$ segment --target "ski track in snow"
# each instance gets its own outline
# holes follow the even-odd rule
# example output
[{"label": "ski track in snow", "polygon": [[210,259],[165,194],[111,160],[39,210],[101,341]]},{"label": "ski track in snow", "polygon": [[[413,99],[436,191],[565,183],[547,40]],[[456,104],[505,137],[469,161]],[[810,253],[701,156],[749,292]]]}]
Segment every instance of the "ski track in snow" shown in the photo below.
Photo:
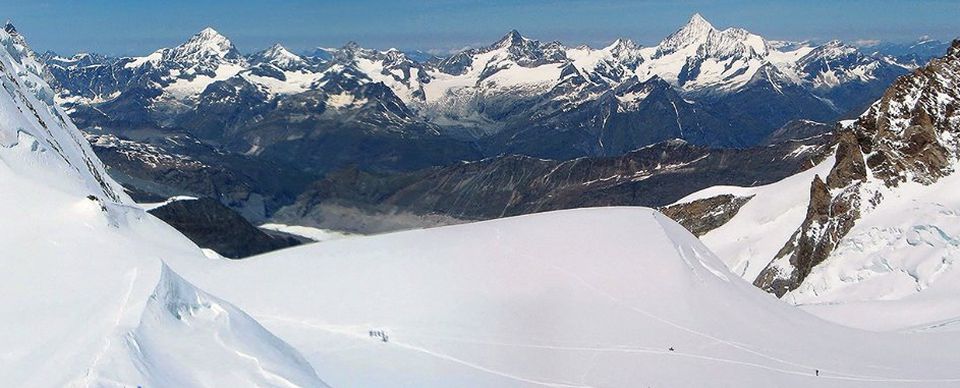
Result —
[{"label": "ski track in snow", "polygon": [[[468,367],[477,370],[520,382],[552,387],[563,388],[593,388],[591,386],[569,383],[540,381],[496,370],[445,354],[412,344],[395,341],[392,336],[387,345],[395,345],[402,348],[418,352]],[[359,328],[356,331],[344,329],[344,326],[326,325],[312,323],[305,320],[301,320],[278,317],[258,317],[257,320],[262,322],[271,320],[302,325],[311,328],[322,330],[327,332],[356,338],[369,341],[369,337],[359,332],[365,329]],[[381,343],[379,339],[376,342]]]},{"label": "ski track in snow", "polygon": [[[592,352],[591,365],[599,354],[609,353],[648,354],[686,358],[756,368],[789,375],[822,379],[861,382],[874,382],[914,384],[960,382],[960,378],[924,379],[894,378],[854,374],[826,369],[819,369],[819,376],[815,376],[809,371],[818,369],[813,367],[806,367],[802,370],[784,368],[752,362],[678,351],[672,351],[649,347],[623,347],[577,346],[530,344],[478,340],[445,336],[414,335],[408,337],[439,341],[456,342],[477,345],[481,345],[575,352]],[[403,341],[396,341],[395,335],[385,345],[393,345],[459,364],[477,370],[521,382],[551,387],[572,388],[592,388],[592,385],[558,382],[551,382],[536,380],[500,371]],[[257,320],[271,320],[297,324],[331,333],[360,339],[369,340],[367,336],[355,331],[344,329],[344,326],[318,324],[303,320],[275,317],[262,317]],[[803,365],[779,359],[744,348],[729,341],[716,339],[717,343],[726,344],[765,358],[793,366]],[[584,381],[593,367],[587,369],[582,378]]]},{"label": "ski track in snow", "polygon": [[[936,379],[912,379],[890,378],[857,374],[817,367],[778,358],[730,341],[725,340],[697,330],[689,328],[630,305],[615,297],[597,288],[578,275],[557,266],[552,267],[558,271],[574,279],[586,288],[618,305],[675,328],[726,345],[753,355],[779,363],[803,369],[803,371],[784,369],[766,365],[694,354],[664,351],[659,349],[645,348],[624,349],[620,348],[593,348],[587,347],[574,349],[579,350],[602,351],[624,351],[638,353],[658,353],[670,355],[679,354],[689,357],[755,367],[795,375],[810,376],[810,370],[819,370],[821,378],[869,382],[893,382],[916,383],[949,382],[960,382],[960,378]],[[564,347],[551,347],[562,351]],[[825,376],[824,372],[834,374]]]}]

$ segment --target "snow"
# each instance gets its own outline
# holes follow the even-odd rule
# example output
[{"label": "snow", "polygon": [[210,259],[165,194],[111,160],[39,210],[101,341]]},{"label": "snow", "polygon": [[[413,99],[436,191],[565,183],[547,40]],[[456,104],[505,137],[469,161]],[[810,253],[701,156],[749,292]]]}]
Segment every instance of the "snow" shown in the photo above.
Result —
[{"label": "snow", "polygon": [[302,237],[315,241],[320,242],[345,238],[355,237],[359,235],[350,233],[328,229],[324,229],[295,225],[289,225],[274,223],[269,223],[258,226],[259,228],[274,231],[285,233]]},{"label": "snow", "polygon": [[[122,342],[110,343],[106,351],[116,351],[125,357],[118,357],[119,364],[112,364],[115,360],[108,357],[93,365],[96,379],[90,382],[96,385],[102,381],[136,381],[143,386],[190,386],[199,382],[214,382],[218,386],[326,387],[309,365],[295,350],[258,324],[255,320],[233,306],[196,288],[163,264],[157,286],[147,300],[139,323]],[[212,360],[216,360],[218,368],[195,368]],[[143,369],[150,369],[153,373],[141,375]]]},{"label": "snow", "polygon": [[270,95],[289,95],[301,93],[310,90],[311,86],[321,79],[324,74],[298,70],[299,71],[284,71],[284,80],[271,77],[260,76],[241,71],[240,76],[253,84],[263,86]]},{"label": "snow", "polygon": [[514,64],[493,74],[482,81],[483,85],[491,87],[513,87],[521,85],[530,86],[545,85],[547,88],[560,79],[560,75],[563,64],[547,64],[535,67],[524,67]]},{"label": "snow", "polygon": [[411,104],[415,102],[414,92],[418,91],[421,86],[418,79],[418,69],[411,69],[409,80],[404,81],[402,73],[392,73],[384,74],[384,65],[383,61],[374,61],[364,58],[357,58],[356,62],[356,66],[375,83],[380,82],[387,86],[406,104]]},{"label": "snow", "polygon": [[187,196],[173,196],[162,202],[154,203],[142,203],[138,204],[143,210],[148,211],[153,210],[157,208],[162,207],[174,202],[178,201],[182,201],[197,200],[197,197]]},{"label": "snow", "polygon": [[215,82],[228,79],[238,74],[244,69],[244,65],[226,63],[220,65],[215,71],[215,75],[212,77],[204,74],[198,75],[192,78],[178,78],[172,83],[164,88],[165,90],[175,97],[181,99],[191,97],[198,95],[206,89],[206,87]]},{"label": "snow", "polygon": [[132,60],[124,65],[125,68],[138,68],[148,63],[151,63],[155,64],[159,62],[163,59],[163,50],[159,50],[144,57],[139,57],[131,58]]},{"label": "snow", "polygon": [[356,99],[354,95],[347,93],[340,93],[342,94],[329,95],[326,102],[328,106],[339,109],[359,105],[365,104],[367,99]]}]

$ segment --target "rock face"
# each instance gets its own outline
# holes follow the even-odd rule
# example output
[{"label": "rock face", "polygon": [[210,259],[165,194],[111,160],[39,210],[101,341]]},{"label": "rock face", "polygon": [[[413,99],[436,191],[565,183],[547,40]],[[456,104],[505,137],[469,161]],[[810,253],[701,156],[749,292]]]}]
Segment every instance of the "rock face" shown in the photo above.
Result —
[{"label": "rock face", "polygon": [[225,205],[239,212],[246,218],[253,221],[261,221],[281,207],[293,201],[300,192],[319,176],[291,168],[265,160],[260,160],[244,155],[220,153],[214,148],[186,134],[160,136],[150,133],[145,133],[137,139],[123,138],[110,134],[89,134],[85,136],[101,160],[108,165],[111,176],[121,182],[137,202],[158,202],[156,198],[164,199],[180,195],[215,198]]},{"label": "rock face", "polygon": [[[299,197],[296,203],[281,210],[276,216],[282,221],[332,228],[343,226],[327,224],[331,219],[350,212],[360,213],[367,217],[388,217],[402,214],[411,217],[439,216],[459,220],[480,220],[567,208],[605,206],[664,206],[698,189],[720,184],[749,186],[769,183],[808,168],[823,158],[830,149],[830,137],[822,137],[799,142],[788,142],[774,146],[740,150],[704,148],[677,141],[656,144],[619,157],[578,159],[569,161],[553,161],[520,156],[507,156],[442,168],[399,174],[375,174],[354,170],[347,170],[329,175]],[[733,214],[715,214],[700,222],[707,226]],[[732,212],[743,203],[744,199],[730,199],[726,205]],[[401,223],[393,229],[406,228]]]},{"label": "rock face", "polygon": [[148,212],[172,226],[202,248],[209,248],[226,257],[237,259],[301,244],[298,240],[291,238],[270,236],[254,226],[241,216],[223,205],[219,201],[207,198],[193,200],[179,200],[151,210]]},{"label": "rock face", "polygon": [[752,197],[739,197],[731,195],[722,195],[698,200],[682,204],[668,206],[659,209],[663,214],[674,220],[698,237],[722,225],[734,217],[742,206],[748,202]]},{"label": "rock face", "polygon": [[819,176],[813,182],[810,191],[810,202],[806,217],[800,228],[755,281],[755,285],[780,296],[798,287],[814,266],[828,259],[831,253],[864,212],[868,212],[883,200],[884,194],[894,193],[900,185],[908,181],[928,185],[954,172],[953,167],[960,156],[957,137],[960,132],[960,41],[954,41],[947,55],[912,73],[899,79],[850,127],[842,132],[838,138],[835,164],[824,182]]},{"label": "rock face", "polygon": [[803,119],[791,121],[775,131],[764,140],[762,144],[768,145],[780,143],[785,141],[796,140],[817,136],[825,133],[829,133],[833,131],[834,125]]}]

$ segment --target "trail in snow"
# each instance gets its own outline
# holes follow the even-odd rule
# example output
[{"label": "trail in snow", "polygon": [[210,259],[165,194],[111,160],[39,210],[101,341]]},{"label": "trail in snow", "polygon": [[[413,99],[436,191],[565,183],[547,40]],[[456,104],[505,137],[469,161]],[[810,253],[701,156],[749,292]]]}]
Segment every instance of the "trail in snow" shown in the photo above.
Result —
[{"label": "trail in snow", "polygon": [[[816,369],[800,370],[787,369],[756,363],[729,359],[679,351],[672,351],[649,347],[604,347],[582,346],[563,346],[532,344],[522,344],[492,341],[483,341],[453,337],[435,336],[418,336],[413,337],[435,340],[466,343],[470,344],[537,349],[567,351],[586,351],[598,353],[624,353],[655,354],[688,358],[754,367],[787,374],[808,377],[816,377],[828,379],[853,381],[872,382],[930,383],[935,382],[960,382],[960,378],[936,379],[913,379],[887,378],[879,376],[871,376],[851,374],[846,374],[820,369],[820,376],[813,376],[810,371]],[[825,372],[835,373],[833,375],[825,374]]]},{"label": "trail in snow", "polygon": [[[801,370],[784,368],[752,362],[678,351],[673,351],[649,347],[618,347],[529,344],[494,341],[487,341],[464,338],[413,334],[405,334],[404,337],[482,345],[533,349],[595,353],[593,361],[598,354],[607,353],[650,354],[684,358],[756,368],[794,376],[845,381],[868,382],[883,382],[913,384],[960,382],[960,378],[926,379],[893,378],[845,373],[827,369],[819,369],[820,375],[816,376],[811,372],[818,368],[805,367]],[[418,352],[475,369],[481,371],[521,382],[551,387],[578,388],[587,388],[593,386],[582,384],[541,381],[496,370],[404,341],[397,341],[396,336],[392,336],[389,342],[375,342],[387,346],[391,345]],[[351,331],[342,326],[317,324],[302,320],[274,317],[264,317],[260,320],[273,320],[298,324],[315,329],[365,340],[370,339],[361,333],[363,329],[355,326]],[[730,341],[717,341],[730,346]],[[777,360],[782,363],[792,364],[786,361]],[[796,367],[802,364],[791,363]]]},{"label": "trail in snow", "polygon": [[[375,340],[379,344],[388,345],[392,345],[426,354],[438,358],[465,366],[477,370],[513,380],[521,382],[551,387],[564,388],[591,388],[590,386],[568,383],[541,381],[511,374],[486,367],[445,354],[434,351],[412,344],[396,341],[392,336],[389,342],[383,342],[379,339]],[[353,330],[348,330],[341,326],[324,325],[312,323],[307,321],[280,317],[258,317],[257,319],[262,322],[271,320],[302,325],[308,327],[333,333],[353,337],[364,340],[369,340],[370,338],[361,332],[366,329],[353,326]]]}]

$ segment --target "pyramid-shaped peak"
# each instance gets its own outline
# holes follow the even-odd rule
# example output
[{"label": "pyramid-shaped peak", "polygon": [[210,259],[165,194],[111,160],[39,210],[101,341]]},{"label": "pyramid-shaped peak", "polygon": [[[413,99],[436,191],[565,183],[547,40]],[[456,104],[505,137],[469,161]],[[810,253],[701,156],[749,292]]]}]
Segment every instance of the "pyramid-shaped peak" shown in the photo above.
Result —
[{"label": "pyramid-shaped peak", "polygon": [[258,55],[268,59],[279,58],[299,58],[299,56],[295,54],[290,51],[280,43],[276,43],[268,48],[260,52]]},{"label": "pyramid-shaped peak", "polygon": [[503,36],[494,46],[500,48],[505,47],[509,47],[519,45],[528,40],[520,34],[520,32],[515,29],[512,29]]},{"label": "pyramid-shaped peak", "polygon": [[195,45],[221,46],[224,47],[232,47],[232,44],[229,39],[211,27],[207,27],[190,37],[182,46]]},{"label": "pyramid-shaped peak", "polygon": [[208,47],[217,47],[223,49],[228,49],[233,47],[232,42],[226,37],[211,27],[207,27],[202,30],[193,36],[181,46],[198,45]]},{"label": "pyramid-shaped peak", "polygon": [[694,37],[703,36],[711,32],[716,30],[713,25],[698,13],[695,13],[684,26],[679,29],[674,35],[682,35],[690,37]]},{"label": "pyramid-shaped peak", "polygon": [[200,37],[209,38],[225,38],[225,37],[212,27],[206,27],[196,34],[196,36]]},{"label": "pyramid-shaped peak", "polygon": [[234,60],[238,60],[242,57],[239,52],[235,47],[230,40],[212,28],[208,27],[194,35],[184,43],[169,51],[165,56],[167,60],[191,62],[205,62],[214,59],[220,60],[225,59]]},{"label": "pyramid-shaped peak", "polygon": [[636,49],[640,47],[640,46],[630,39],[621,37],[621,38],[616,39],[613,43],[608,46],[609,49],[615,50],[632,49]]},{"label": "pyramid-shaped peak", "polygon": [[717,30],[705,19],[698,13],[692,16],[687,24],[666,38],[658,45],[659,51],[663,54],[671,53],[681,48],[705,42],[711,35],[717,33]]},{"label": "pyramid-shaped peak", "polygon": [[714,28],[712,24],[708,21],[699,13],[694,13],[688,21],[687,26],[702,27],[712,29]]}]

